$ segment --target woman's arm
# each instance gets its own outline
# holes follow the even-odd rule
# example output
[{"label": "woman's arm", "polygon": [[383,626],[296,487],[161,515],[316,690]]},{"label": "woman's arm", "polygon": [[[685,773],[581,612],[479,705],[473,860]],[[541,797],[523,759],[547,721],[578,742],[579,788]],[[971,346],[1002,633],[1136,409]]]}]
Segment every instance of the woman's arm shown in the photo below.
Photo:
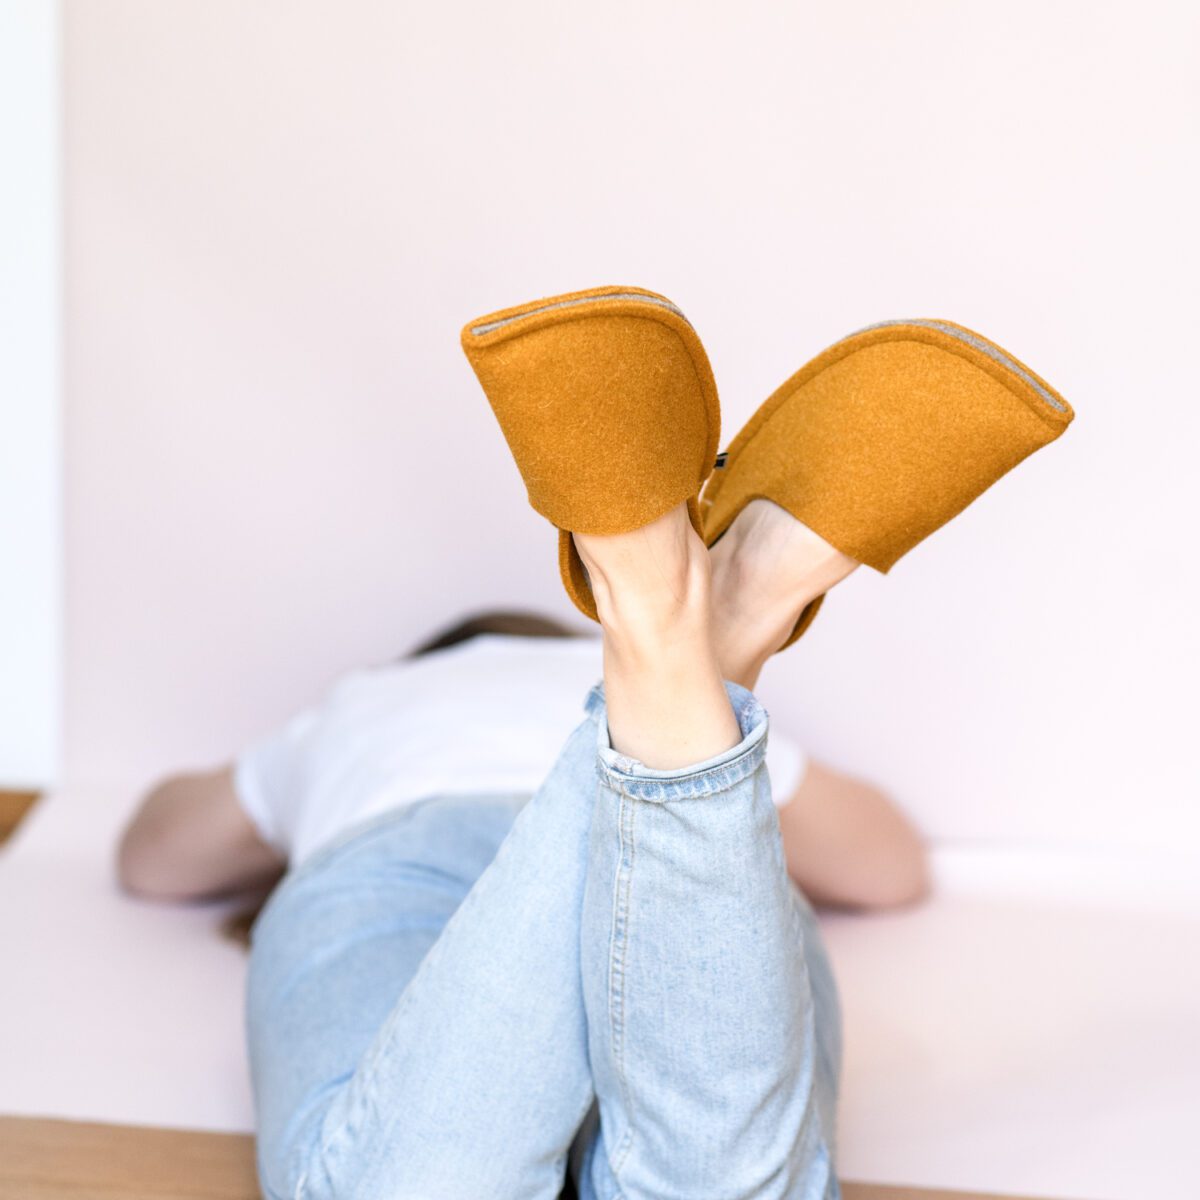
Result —
[{"label": "woman's arm", "polygon": [[812,761],[799,788],[779,812],[788,872],[809,899],[818,904],[859,909],[887,908],[913,903],[923,898],[930,888],[925,846],[910,822],[887,796],[872,786]]},{"label": "woman's arm", "polygon": [[276,880],[286,865],[282,856],[262,840],[236,797],[231,766],[214,771],[170,777],[150,791],[122,835],[117,852],[117,876],[122,887],[133,895],[160,900],[190,900],[210,898],[266,885]]},{"label": "woman's arm", "polygon": [[[818,904],[865,909],[892,907],[915,902],[928,893],[927,855],[918,834],[896,806],[878,789],[813,762],[796,792],[779,811],[788,871],[808,897]],[[148,794],[120,840],[116,869],[121,886],[134,895],[161,900],[184,900],[214,897],[271,884],[287,865],[283,857],[262,840],[236,798],[231,767],[209,772],[170,777]]]}]

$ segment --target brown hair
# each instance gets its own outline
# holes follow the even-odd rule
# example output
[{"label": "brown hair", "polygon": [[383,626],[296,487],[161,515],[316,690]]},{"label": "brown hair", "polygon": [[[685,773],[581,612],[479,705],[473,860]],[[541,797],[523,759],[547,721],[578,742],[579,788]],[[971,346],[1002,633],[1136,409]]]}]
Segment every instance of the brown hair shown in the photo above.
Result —
[{"label": "brown hair", "polygon": [[573,638],[582,636],[580,632],[555,619],[529,611],[496,609],[470,615],[439,631],[410,651],[407,657],[414,658],[461,643],[477,636],[488,634],[532,638]]}]

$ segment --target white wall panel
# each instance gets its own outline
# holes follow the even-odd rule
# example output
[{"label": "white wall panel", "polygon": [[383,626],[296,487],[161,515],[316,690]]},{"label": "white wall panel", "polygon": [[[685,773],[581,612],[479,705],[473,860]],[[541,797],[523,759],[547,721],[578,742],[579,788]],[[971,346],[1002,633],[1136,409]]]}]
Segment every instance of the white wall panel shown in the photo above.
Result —
[{"label": "white wall panel", "polygon": [[59,26],[57,5],[43,0],[8,0],[0,6],[0,787],[43,786],[56,778],[59,757],[61,624],[60,431],[60,315]]},{"label": "white wall panel", "polygon": [[939,841],[1188,849],[1200,838],[1196,721],[1200,405],[1196,404],[1197,7],[1076,2],[779,4],[462,4],[92,0],[68,4],[69,473],[68,766],[73,778],[128,780],[182,762],[219,758],[314,694],[344,666],[389,657],[449,613],[486,603],[523,602],[563,611],[549,529],[526,509],[518,476],[456,341],[461,322],[497,306],[601,282],[644,284],[675,297],[707,340],[731,432],[800,363],[849,330],[894,315],[946,316],[982,330],[1043,372],[1078,408],[1077,425],[883,579],[863,573],[832,600],[806,643],[774,664],[763,691],[776,716],[818,752],[892,786]]}]

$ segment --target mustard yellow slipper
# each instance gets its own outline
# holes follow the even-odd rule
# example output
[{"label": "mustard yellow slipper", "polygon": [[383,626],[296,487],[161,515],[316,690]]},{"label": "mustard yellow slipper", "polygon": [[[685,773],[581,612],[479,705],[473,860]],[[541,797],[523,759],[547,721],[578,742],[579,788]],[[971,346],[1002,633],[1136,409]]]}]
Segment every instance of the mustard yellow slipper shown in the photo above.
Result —
[{"label": "mustard yellow slipper", "polygon": [[672,302],[653,292],[631,287],[606,287],[539,300],[481,317],[463,328],[461,343],[499,422],[526,485],[531,505],[559,529],[560,572],[567,592],[581,611],[596,620],[595,600],[570,533],[613,534],[639,529],[687,500],[693,524],[700,530],[697,495],[715,460],[719,439],[718,395],[705,351],[694,329]]},{"label": "mustard yellow slipper", "polygon": [[[1002,349],[974,332],[944,320],[884,321],[834,344],[792,376],[764,402],[719,460],[700,501],[706,543],[712,546],[752,498],[771,499],[846,555],[885,573],[908,551],[949,520],[1025,457],[1060,436],[1074,416],[1071,407],[1051,386]],[[806,607],[786,645],[792,644],[813,621],[823,596]]]}]

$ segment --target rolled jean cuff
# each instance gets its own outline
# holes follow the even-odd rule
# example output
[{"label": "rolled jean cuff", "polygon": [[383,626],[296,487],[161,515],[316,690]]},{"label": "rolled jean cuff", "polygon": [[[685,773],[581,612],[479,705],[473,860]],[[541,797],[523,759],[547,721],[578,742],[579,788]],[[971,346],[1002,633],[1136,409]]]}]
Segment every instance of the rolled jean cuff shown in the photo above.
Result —
[{"label": "rolled jean cuff", "polygon": [[737,684],[726,681],[725,685],[742,737],[738,744],[721,754],[694,765],[672,770],[656,770],[614,750],[610,742],[602,684],[594,687],[587,698],[586,709],[597,723],[598,769],[607,788],[631,798],[658,803],[705,797],[728,790],[752,775],[764,761],[769,723],[767,712],[751,692]]}]

